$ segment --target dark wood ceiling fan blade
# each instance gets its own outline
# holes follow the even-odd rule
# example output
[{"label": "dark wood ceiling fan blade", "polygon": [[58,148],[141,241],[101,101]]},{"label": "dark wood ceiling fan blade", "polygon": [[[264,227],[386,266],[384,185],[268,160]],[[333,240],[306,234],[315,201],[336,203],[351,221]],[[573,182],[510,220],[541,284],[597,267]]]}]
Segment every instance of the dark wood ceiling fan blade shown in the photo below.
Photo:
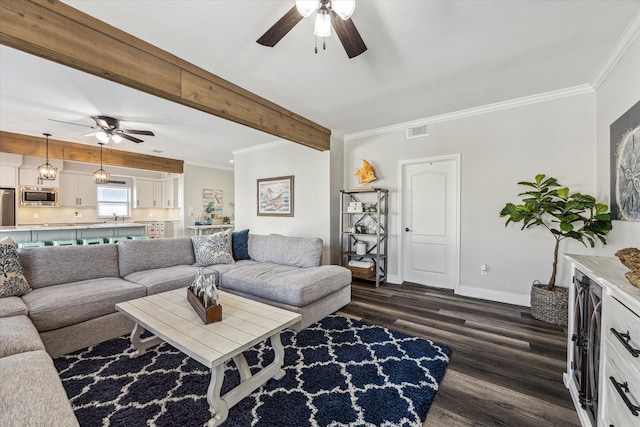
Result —
[{"label": "dark wood ceiling fan blade", "polygon": [[105,129],[111,129],[112,125],[105,117],[101,116],[90,116],[96,123],[98,127]]},{"label": "dark wood ceiling fan blade", "polygon": [[61,123],[68,124],[85,127],[91,128],[95,128],[95,126],[93,126],[81,124],[70,122],[53,119],[49,119],[47,120]]},{"label": "dark wood ceiling fan blade", "polygon": [[118,135],[125,139],[129,140],[136,143],[140,143],[144,142],[144,141],[140,139],[124,133],[118,133]]},{"label": "dark wood ceiling fan blade", "polygon": [[291,10],[290,10],[257,40],[257,43],[265,46],[272,47],[276,45],[295,25],[303,19],[303,17],[297,10],[296,6],[293,6]]},{"label": "dark wood ceiling fan blade", "polygon": [[136,134],[140,135],[155,136],[155,135],[152,131],[142,130],[119,129],[118,129],[118,133]]},{"label": "dark wood ceiling fan blade", "polygon": [[330,13],[332,25],[346,52],[349,58],[353,58],[361,54],[368,49],[351,19],[344,20],[337,15],[333,10]]}]

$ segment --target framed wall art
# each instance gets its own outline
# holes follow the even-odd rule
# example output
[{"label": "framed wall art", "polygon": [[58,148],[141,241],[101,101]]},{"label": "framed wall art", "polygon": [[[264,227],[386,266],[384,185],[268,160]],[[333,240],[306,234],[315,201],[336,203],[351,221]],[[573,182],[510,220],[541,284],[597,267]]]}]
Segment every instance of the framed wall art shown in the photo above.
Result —
[{"label": "framed wall art", "polygon": [[294,217],[294,176],[281,176],[283,177],[266,178],[257,180],[257,216],[273,216]]},{"label": "framed wall art", "polygon": [[610,125],[610,151],[611,161],[610,165],[611,203],[611,220],[640,221],[640,101]]}]

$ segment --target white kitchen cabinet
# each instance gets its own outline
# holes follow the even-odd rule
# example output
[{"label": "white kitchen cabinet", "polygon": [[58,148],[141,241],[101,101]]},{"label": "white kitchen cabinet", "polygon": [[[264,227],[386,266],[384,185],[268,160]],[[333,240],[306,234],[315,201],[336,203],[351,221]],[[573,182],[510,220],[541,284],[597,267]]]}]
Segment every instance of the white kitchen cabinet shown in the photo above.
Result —
[{"label": "white kitchen cabinet", "polygon": [[0,187],[7,188],[14,188],[17,186],[16,177],[16,167],[8,166],[0,166]]},{"label": "white kitchen cabinet", "polygon": [[175,179],[171,179],[162,181],[162,199],[163,201],[162,206],[166,208],[175,208],[179,207],[176,189],[177,187]]},{"label": "white kitchen cabinet", "polygon": [[79,207],[93,207],[97,206],[97,187],[93,180],[92,176],[79,174],[66,173],[62,173],[58,175],[60,180],[59,199],[60,206]]},{"label": "white kitchen cabinet", "polygon": [[[60,173],[57,175],[55,180],[42,180],[37,176],[37,172],[36,168],[28,168],[21,167],[19,170],[19,182],[20,186],[28,186],[51,187],[59,187]],[[56,161],[50,160],[50,163],[57,167],[58,167],[59,173],[63,165],[58,165]]]},{"label": "white kitchen cabinet", "polygon": [[158,208],[163,207],[162,194],[162,182],[153,180],[141,179],[136,179],[135,190],[135,208],[152,208],[156,207]]}]

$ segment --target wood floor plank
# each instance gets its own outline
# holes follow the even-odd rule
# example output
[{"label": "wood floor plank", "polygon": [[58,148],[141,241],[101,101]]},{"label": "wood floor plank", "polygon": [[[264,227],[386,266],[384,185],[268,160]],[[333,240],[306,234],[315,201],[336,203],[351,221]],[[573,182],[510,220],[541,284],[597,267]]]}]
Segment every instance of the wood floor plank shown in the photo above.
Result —
[{"label": "wood floor plank", "polygon": [[383,284],[377,289],[369,282],[354,280],[352,287],[352,303],[341,310],[340,314],[445,344],[452,348],[453,355],[444,379],[431,407],[424,427],[509,426],[579,426],[579,421],[568,392],[562,382],[562,374],[566,368],[566,327],[546,324],[531,317],[530,308],[458,296],[447,290],[442,290],[409,283],[403,285]]}]

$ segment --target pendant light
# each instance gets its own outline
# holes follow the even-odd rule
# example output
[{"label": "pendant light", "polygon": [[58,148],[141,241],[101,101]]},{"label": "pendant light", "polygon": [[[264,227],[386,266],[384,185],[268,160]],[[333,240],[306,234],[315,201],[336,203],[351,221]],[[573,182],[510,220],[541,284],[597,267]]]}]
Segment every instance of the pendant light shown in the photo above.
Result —
[{"label": "pendant light", "polygon": [[93,179],[96,184],[103,184],[108,182],[110,177],[110,173],[107,171],[103,169],[103,162],[102,151],[104,143],[99,143],[100,147],[100,169],[96,170],[93,174]]},{"label": "pendant light", "polygon": [[37,174],[39,179],[44,180],[55,180],[57,176],[58,168],[49,163],[48,152],[48,137],[52,135],[44,132],[43,134],[46,138],[46,160],[45,164],[40,165],[37,169]]}]

